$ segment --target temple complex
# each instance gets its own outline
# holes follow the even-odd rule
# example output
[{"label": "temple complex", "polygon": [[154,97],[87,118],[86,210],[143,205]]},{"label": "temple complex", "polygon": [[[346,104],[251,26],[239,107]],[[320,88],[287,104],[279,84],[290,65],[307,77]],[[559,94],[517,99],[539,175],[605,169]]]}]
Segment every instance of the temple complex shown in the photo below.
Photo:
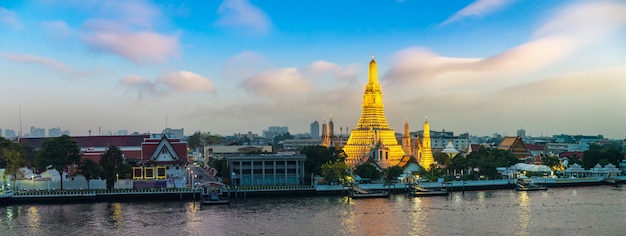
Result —
[{"label": "temple complex", "polygon": [[396,139],[394,130],[390,129],[384,113],[383,107],[382,94],[378,80],[377,66],[373,55],[369,65],[368,81],[365,87],[365,89],[362,107],[362,112],[356,128],[351,131],[347,142],[343,149],[347,156],[346,160],[346,164],[353,167],[365,162],[369,159],[371,159],[380,166],[384,168],[397,165],[403,156],[407,155]]}]

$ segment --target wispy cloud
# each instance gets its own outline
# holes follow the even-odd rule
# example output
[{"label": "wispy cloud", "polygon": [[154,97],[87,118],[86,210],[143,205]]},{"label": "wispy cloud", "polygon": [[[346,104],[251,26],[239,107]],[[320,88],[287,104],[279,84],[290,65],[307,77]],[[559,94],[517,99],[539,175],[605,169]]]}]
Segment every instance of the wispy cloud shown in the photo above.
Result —
[{"label": "wispy cloud", "polygon": [[248,78],[265,70],[268,66],[265,60],[261,54],[249,51],[244,51],[230,58],[224,62],[222,69],[222,73],[226,76],[230,78],[238,78],[236,79]]},{"label": "wispy cloud", "polygon": [[351,66],[342,67],[332,63],[320,60],[313,63],[307,67],[303,68],[296,68],[290,67],[271,70],[252,76],[242,83],[242,87],[248,92],[256,96],[278,100],[289,98],[306,98],[313,94],[316,90],[316,86],[326,83],[331,83],[335,85],[353,82],[356,78],[356,70]]},{"label": "wispy cloud", "polygon": [[27,63],[41,66],[60,72],[68,74],[74,74],[78,73],[78,71],[62,62],[49,58],[26,54],[0,54],[4,56],[8,60],[16,62]]},{"label": "wispy cloud", "polygon": [[15,12],[2,7],[0,7],[0,26],[5,25],[19,29],[20,27],[21,29],[21,24],[18,19],[18,14]]},{"label": "wispy cloud", "polygon": [[144,64],[159,63],[164,61],[171,57],[179,57],[179,46],[178,33],[168,34],[159,33],[154,30],[156,25],[155,22],[159,20],[160,12],[155,7],[148,3],[141,1],[107,1],[102,4],[99,9],[101,12],[99,17],[86,20],[81,27],[82,31],[82,39],[89,47],[95,51],[109,53],[118,55],[137,64]]},{"label": "wispy cloud", "polygon": [[[573,53],[590,44],[604,38],[610,34],[624,28],[626,24],[626,3],[620,2],[583,2],[565,8],[557,13],[554,17],[543,24],[534,32],[530,41],[488,58],[457,58],[441,56],[422,48],[410,48],[399,51],[395,56],[394,65],[385,76],[392,81],[414,83],[419,82],[442,86],[465,86],[480,82],[492,85],[512,82],[515,77],[528,73],[538,71],[563,60]],[[451,79],[454,83],[448,83]],[[436,80],[441,80],[437,84]]]},{"label": "wispy cloud", "polygon": [[75,34],[74,30],[69,27],[65,21],[55,20],[57,21],[52,21],[42,22],[41,24],[44,28],[46,32],[47,35],[51,38],[55,40],[60,40],[65,39],[70,37]]},{"label": "wispy cloud", "polygon": [[445,25],[453,22],[461,20],[468,17],[480,17],[487,14],[491,13],[508,4],[512,0],[476,0],[476,1],[462,9],[458,11],[440,25]]},{"label": "wispy cloud", "polygon": [[119,83],[123,86],[127,88],[129,93],[137,93],[137,100],[152,99],[158,96],[165,95],[172,93],[183,93],[198,92],[215,93],[215,88],[212,82],[208,78],[192,72],[182,70],[180,71],[159,75],[154,81],[141,76],[132,75],[122,78]]},{"label": "wispy cloud", "polygon": [[222,26],[240,28],[252,33],[263,34],[268,34],[271,29],[271,22],[269,18],[263,10],[245,0],[224,0],[218,9],[218,14],[221,16],[215,24],[217,26]]}]

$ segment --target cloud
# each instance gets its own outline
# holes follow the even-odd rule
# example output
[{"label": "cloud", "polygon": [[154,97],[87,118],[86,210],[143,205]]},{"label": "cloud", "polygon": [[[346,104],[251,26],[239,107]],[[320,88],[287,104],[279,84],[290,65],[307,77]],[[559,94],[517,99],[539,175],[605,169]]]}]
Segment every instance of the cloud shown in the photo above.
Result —
[{"label": "cloud", "polygon": [[21,24],[18,19],[18,15],[16,12],[0,7],[0,26],[5,25],[19,29],[20,27],[21,29]]},{"label": "cloud", "polygon": [[285,99],[294,98],[300,96],[305,96],[314,91],[314,86],[309,79],[305,78],[296,68],[283,68],[265,72],[261,74],[254,76],[243,83],[243,88],[257,96],[275,99]]},{"label": "cloud", "polygon": [[268,16],[259,8],[253,5],[246,0],[224,0],[218,9],[218,14],[221,16],[215,24],[217,26],[222,26],[239,28],[243,28],[250,32],[260,34],[268,34],[271,28],[271,22]]},{"label": "cloud", "polygon": [[232,78],[248,78],[252,76],[261,72],[268,66],[263,56],[257,53],[249,51],[244,51],[230,58],[224,62],[222,69],[222,73],[226,76]]},{"label": "cloud", "polygon": [[215,88],[213,84],[209,79],[192,72],[186,71],[185,70],[174,73],[167,74],[159,77],[156,82],[162,84],[179,92],[215,92]]},{"label": "cloud", "polygon": [[58,21],[53,21],[43,22],[42,25],[45,29],[47,34],[53,39],[58,41],[63,39],[68,38],[74,34],[74,30],[69,27],[66,22],[57,20]]},{"label": "cloud", "polygon": [[49,58],[26,54],[5,54],[4,57],[11,61],[18,62],[28,63],[37,65],[41,66],[60,72],[68,74],[74,74],[78,73],[78,71],[62,62]]},{"label": "cloud", "polygon": [[173,92],[177,93],[206,92],[213,93],[215,92],[215,88],[212,82],[207,78],[192,72],[182,70],[180,71],[160,75],[153,81],[143,77],[135,75],[128,76],[121,79],[119,83],[128,89],[128,92],[135,93],[136,91],[138,100],[153,98],[157,96],[166,95]]},{"label": "cloud", "polygon": [[336,86],[343,83],[337,83],[342,81],[350,83],[356,80],[356,71],[353,66],[342,67],[326,61],[321,60],[313,63],[307,67],[303,68],[296,68],[290,67],[271,70],[255,75],[247,79],[243,82],[242,87],[248,92],[257,96],[278,100],[299,97],[305,97],[313,94],[316,85],[320,86],[326,83]]},{"label": "cloud", "polygon": [[461,20],[468,17],[479,17],[490,13],[508,4],[512,0],[478,0],[473,3],[469,5],[457,12],[446,20],[440,25],[445,25],[453,22]]},{"label": "cloud", "polygon": [[150,64],[163,62],[170,57],[178,57],[179,53],[179,46],[178,33],[169,34],[163,34],[155,31],[155,22],[160,19],[160,12],[153,6],[147,3],[140,1],[106,1],[99,9],[101,12],[99,17],[94,18],[84,21],[81,28],[82,32],[82,39],[92,50],[96,51],[118,55],[137,64]]},{"label": "cloud", "polygon": [[394,64],[384,77],[394,82],[431,83],[436,87],[437,83],[433,80],[441,80],[440,85],[450,86],[460,87],[477,83],[489,84],[514,82],[515,77],[540,70],[568,58],[571,54],[588,45],[604,38],[608,35],[626,26],[626,4],[614,2],[583,2],[585,3],[570,6],[559,12],[552,18],[543,24],[534,32],[530,41],[488,58],[458,58],[441,56],[423,48],[407,48],[396,53],[394,57]]}]

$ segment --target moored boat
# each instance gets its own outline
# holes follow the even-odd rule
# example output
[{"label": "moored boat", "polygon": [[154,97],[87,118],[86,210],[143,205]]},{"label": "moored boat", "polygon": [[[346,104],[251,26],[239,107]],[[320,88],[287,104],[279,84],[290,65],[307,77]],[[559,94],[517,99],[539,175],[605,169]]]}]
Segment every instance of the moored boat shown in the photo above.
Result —
[{"label": "moored boat", "polygon": [[230,204],[230,200],[222,195],[226,188],[225,184],[218,182],[213,181],[197,185],[201,192],[200,196],[202,204],[214,205],[225,204]]},{"label": "moored boat", "polygon": [[450,193],[449,193],[447,189],[443,188],[437,189],[428,189],[417,186],[416,186],[411,189],[413,190],[412,192],[413,196],[419,197],[436,196],[449,196]]},{"label": "moored boat", "polygon": [[357,187],[354,187],[350,189],[349,196],[352,198],[386,198],[390,197],[390,195],[388,191],[378,190],[367,190],[361,189]]},{"label": "moored boat", "polygon": [[523,179],[518,179],[516,185],[516,190],[521,191],[529,191],[546,190],[548,189],[547,186],[539,185],[533,182],[531,179],[527,178],[521,178]]}]

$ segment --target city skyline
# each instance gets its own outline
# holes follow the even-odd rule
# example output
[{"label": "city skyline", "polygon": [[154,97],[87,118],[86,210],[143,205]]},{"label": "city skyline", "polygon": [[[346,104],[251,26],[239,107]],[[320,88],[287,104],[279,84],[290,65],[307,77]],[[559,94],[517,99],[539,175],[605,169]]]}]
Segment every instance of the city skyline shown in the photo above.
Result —
[{"label": "city skyline", "polygon": [[0,8],[0,66],[3,70],[2,79],[0,126],[2,130],[37,127],[69,129],[72,135],[88,135],[88,130],[159,132],[167,127],[229,135],[249,131],[260,133],[269,126],[288,126],[292,134],[309,132],[311,122],[333,117],[337,127],[355,128],[360,114],[364,86],[367,81],[367,65],[373,52],[378,63],[386,116],[392,129],[401,130],[406,119],[414,132],[428,115],[432,130],[447,130],[481,136],[496,133],[512,136],[522,127],[529,136],[560,134],[603,135],[608,138],[624,138],[626,134],[626,113],[620,111],[626,104],[626,52],[626,3],[621,1],[533,1],[491,0],[428,2],[415,0],[367,2],[353,1],[273,2],[234,0],[197,2],[159,1],[41,1],[2,1]]}]

